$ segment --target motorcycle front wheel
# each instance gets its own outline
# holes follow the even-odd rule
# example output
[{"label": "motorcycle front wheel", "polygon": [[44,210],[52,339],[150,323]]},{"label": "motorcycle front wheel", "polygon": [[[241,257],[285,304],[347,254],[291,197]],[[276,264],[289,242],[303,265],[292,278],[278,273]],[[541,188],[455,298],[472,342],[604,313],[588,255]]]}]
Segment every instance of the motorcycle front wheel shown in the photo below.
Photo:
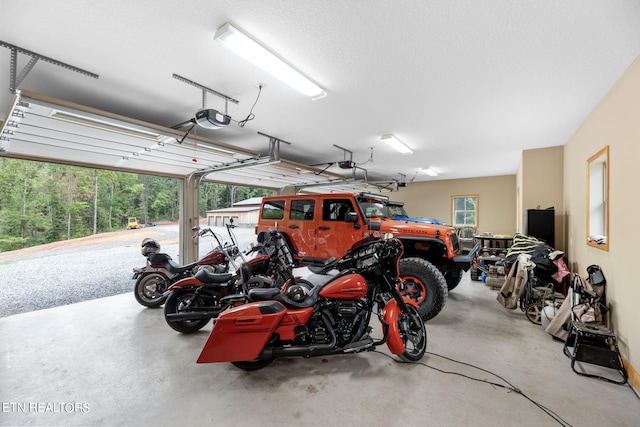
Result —
[{"label": "motorcycle front wheel", "polygon": [[192,333],[197,331],[204,327],[209,322],[210,318],[194,320],[172,320],[166,315],[173,313],[188,313],[193,308],[205,306],[204,298],[200,295],[196,295],[194,291],[175,290],[170,294],[165,303],[165,319],[168,325],[175,330],[182,333]]},{"label": "motorcycle front wheel", "polygon": [[399,332],[405,347],[404,353],[397,355],[404,361],[411,362],[415,362],[421,359],[426,352],[427,342],[427,335],[426,328],[423,321],[416,308],[411,305],[406,304],[408,312],[401,313],[398,317]]},{"label": "motorcycle front wheel", "polygon": [[134,294],[137,301],[144,306],[153,308],[158,307],[164,303],[166,299],[163,295],[166,289],[166,279],[163,275],[156,273],[150,273],[142,276],[137,279],[134,290]]}]

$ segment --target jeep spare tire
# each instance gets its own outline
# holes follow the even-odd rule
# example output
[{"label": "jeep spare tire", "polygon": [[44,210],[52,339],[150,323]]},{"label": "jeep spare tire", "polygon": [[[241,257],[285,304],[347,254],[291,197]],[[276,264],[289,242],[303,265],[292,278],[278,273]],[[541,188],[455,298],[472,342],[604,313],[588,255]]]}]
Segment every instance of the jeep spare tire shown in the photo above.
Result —
[{"label": "jeep spare tire", "polygon": [[399,261],[400,276],[402,283],[400,291],[407,301],[413,304],[417,304],[418,312],[425,321],[434,318],[443,308],[446,302],[448,295],[447,283],[443,275],[438,268],[426,260],[418,258],[404,258]]}]

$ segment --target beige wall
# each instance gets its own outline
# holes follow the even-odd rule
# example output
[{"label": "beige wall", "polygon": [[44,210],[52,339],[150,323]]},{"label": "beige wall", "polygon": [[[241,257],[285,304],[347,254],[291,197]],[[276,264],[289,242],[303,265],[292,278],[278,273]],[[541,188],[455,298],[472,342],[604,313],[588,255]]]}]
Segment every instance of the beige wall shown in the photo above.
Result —
[{"label": "beige wall", "polygon": [[478,214],[479,226],[479,231],[497,234],[513,234],[516,230],[516,205],[514,201],[516,197],[516,175],[502,176],[486,177],[467,179],[443,180],[424,182],[412,182],[407,187],[401,188],[399,192],[389,194],[392,200],[404,202],[406,209],[411,216],[431,218],[435,218],[451,224],[452,220],[452,203],[451,196],[456,195],[479,195],[479,210]]},{"label": "beige wall", "polygon": [[[640,199],[637,194],[640,180],[640,56],[631,66],[564,146],[564,195],[566,218],[568,256],[574,270],[582,275],[586,275],[586,267],[592,264],[600,264],[607,279],[607,302],[611,308],[611,325],[617,335],[622,353],[638,372],[640,364],[640,272],[635,264],[640,262],[638,215],[640,211]],[[610,147],[610,209],[609,252],[586,246],[586,217],[587,159],[607,145]]]},{"label": "beige wall", "polygon": [[516,176],[516,231],[519,233],[524,233],[524,211],[522,199],[523,185],[522,160],[521,158]]},{"label": "beige wall", "polygon": [[518,186],[520,193],[520,223],[519,231],[526,232],[526,223],[524,219],[528,209],[545,209],[549,207],[555,207],[555,217],[554,221],[555,231],[555,244],[550,244],[559,250],[565,250],[564,235],[564,229],[563,170],[563,146],[523,151],[518,177],[521,181]]}]

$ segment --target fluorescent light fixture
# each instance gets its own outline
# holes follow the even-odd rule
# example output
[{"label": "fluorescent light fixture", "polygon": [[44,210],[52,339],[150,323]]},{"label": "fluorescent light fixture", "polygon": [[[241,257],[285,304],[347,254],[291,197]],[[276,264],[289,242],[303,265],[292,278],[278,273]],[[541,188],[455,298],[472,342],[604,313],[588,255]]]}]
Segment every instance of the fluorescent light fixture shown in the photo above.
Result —
[{"label": "fluorescent light fixture", "polygon": [[393,135],[388,134],[381,136],[381,140],[402,154],[406,155],[407,154],[412,154],[413,152],[411,149]]},{"label": "fluorescent light fixture", "polygon": [[433,168],[429,167],[428,168],[421,170],[425,173],[430,176],[438,176],[438,174]]},{"label": "fluorescent light fixture", "polygon": [[80,125],[92,127],[111,132],[119,133],[125,135],[136,138],[142,138],[155,141],[160,140],[163,136],[153,132],[140,129],[123,125],[113,122],[109,122],[102,120],[58,110],[54,110],[49,114],[52,118],[69,122]]},{"label": "fluorescent light fixture", "polygon": [[[215,146],[202,141],[197,141],[197,146],[195,141],[192,140],[193,145],[191,146],[196,145],[196,151],[208,152],[212,154],[227,157],[239,158],[243,159],[248,157],[237,152],[227,149]],[[174,139],[173,142],[175,144],[179,147],[185,147],[186,149],[186,144],[181,144]],[[193,148],[189,148],[190,150]]]},{"label": "fluorescent light fixture", "polygon": [[322,98],[326,96],[326,92],[320,87],[252,38],[241,31],[229,23],[226,23],[215,32],[214,41],[218,40],[228,48],[237,54],[280,80],[294,89],[303,94],[310,97],[314,100]]}]

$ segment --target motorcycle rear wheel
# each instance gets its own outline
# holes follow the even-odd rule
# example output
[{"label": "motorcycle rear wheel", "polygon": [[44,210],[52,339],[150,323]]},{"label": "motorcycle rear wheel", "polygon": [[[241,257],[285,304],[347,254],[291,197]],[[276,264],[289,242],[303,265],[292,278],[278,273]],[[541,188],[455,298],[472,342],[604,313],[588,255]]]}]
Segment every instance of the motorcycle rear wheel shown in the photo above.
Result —
[{"label": "motorcycle rear wheel", "polygon": [[427,335],[426,328],[423,321],[416,308],[411,305],[407,304],[408,313],[403,313],[398,316],[398,323],[400,335],[405,346],[405,352],[398,355],[403,361],[410,362],[415,362],[421,359],[426,352],[427,342]]},{"label": "motorcycle rear wheel", "polygon": [[175,313],[184,313],[189,312],[189,308],[185,307],[187,304],[191,307],[201,307],[206,306],[202,296],[194,294],[196,293],[192,291],[175,290],[170,294],[165,303],[165,319],[168,325],[175,330],[182,333],[192,333],[197,331],[204,327],[209,321],[210,319],[170,321],[166,314]]},{"label": "motorcycle rear wheel", "polygon": [[250,361],[244,361],[230,362],[235,366],[243,370],[248,371],[253,371],[261,369],[267,366],[272,363],[276,357],[272,358]]},{"label": "motorcycle rear wheel", "polygon": [[164,303],[167,298],[162,295],[166,289],[166,279],[163,275],[156,273],[150,273],[142,276],[137,279],[134,289],[134,295],[136,299],[141,305],[152,308],[158,307]]}]

